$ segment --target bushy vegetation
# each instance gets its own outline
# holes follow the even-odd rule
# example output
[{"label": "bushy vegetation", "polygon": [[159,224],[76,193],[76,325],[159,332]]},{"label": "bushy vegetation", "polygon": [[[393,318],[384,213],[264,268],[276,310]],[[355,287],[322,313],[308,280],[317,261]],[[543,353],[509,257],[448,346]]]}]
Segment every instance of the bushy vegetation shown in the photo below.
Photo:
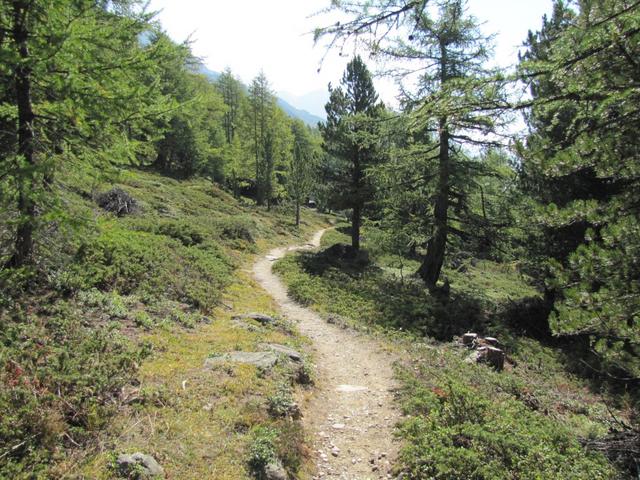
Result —
[{"label": "bushy vegetation", "polygon": [[[602,479],[615,478],[619,473],[599,454],[591,454],[582,447],[575,435],[575,426],[558,425],[556,418],[548,418],[534,412],[521,402],[509,397],[526,392],[526,386],[519,392],[516,387],[500,396],[460,383],[451,367],[460,365],[447,356],[446,371],[448,378],[435,381],[425,379],[433,374],[435,365],[420,366],[420,381],[409,382],[406,387],[411,393],[405,392],[405,412],[412,417],[400,425],[400,434],[406,442],[400,456],[403,471],[412,479],[432,478],[437,479],[467,478],[488,479],[510,479],[515,477],[525,479],[549,478],[566,479]],[[478,370],[477,375],[484,376],[486,372]]]},{"label": "bushy vegetation", "polygon": [[[617,0],[553,3],[553,11],[527,39],[517,70],[510,73],[490,67],[491,40],[467,12],[464,1],[355,0],[330,4],[347,17],[315,32],[316,40],[329,34],[331,45],[345,45],[355,38],[377,58],[386,58],[403,86],[400,111],[389,114],[378,100],[367,66],[359,54],[349,62],[340,87],[330,89],[326,121],[317,131],[285,117],[263,72],[246,89],[229,69],[212,83],[188,45],[172,42],[140,0],[5,1],[0,8],[0,324],[0,477],[64,476],[78,468],[95,477],[108,476],[104,451],[93,444],[113,417],[113,443],[133,449],[142,443],[157,450],[173,468],[167,445],[176,436],[191,448],[180,460],[194,467],[193,475],[238,478],[276,458],[294,473],[300,461],[300,426],[281,413],[287,401],[273,389],[289,375],[281,370],[268,379],[250,368],[212,372],[219,391],[204,381],[200,361],[213,351],[255,347],[260,337],[290,342],[291,332],[274,328],[241,333],[229,327],[229,297],[239,306],[268,305],[236,268],[272,241],[300,237],[312,223],[299,218],[300,206],[312,194],[322,208],[347,208],[351,228],[328,233],[324,251],[287,258],[276,266],[297,300],[325,312],[333,320],[393,334],[403,329],[414,344],[427,337],[446,342],[469,329],[499,336],[507,349],[509,369],[499,375],[466,363],[453,345],[432,345],[402,367],[408,420],[399,432],[410,444],[403,450],[401,467],[410,477],[457,478],[604,478],[638,471],[638,382],[640,378],[639,208],[638,73],[640,5]],[[205,472],[203,445],[193,438],[206,415],[229,454]],[[586,384],[564,371],[568,364],[602,389],[604,400],[572,395]],[[507,112],[526,111],[527,137],[512,140]],[[508,93],[519,80],[530,87],[530,99],[517,99]],[[270,400],[270,418],[251,392]],[[633,448],[620,448],[619,434],[631,439]],[[163,384],[185,377],[170,394]],[[597,444],[608,460],[584,447]],[[614,460],[625,464],[627,472],[615,472]],[[250,463],[232,461],[249,452]],[[158,356],[139,363],[152,349]],[[142,377],[150,388],[132,385]],[[137,428],[145,414],[150,427]],[[606,425],[615,414],[624,420]]]},{"label": "bushy vegetation", "polygon": [[[217,320],[224,292],[230,287],[237,267],[263,243],[307,234],[311,223],[304,217],[300,230],[294,230],[294,219],[284,210],[259,212],[204,180],[180,181],[143,171],[123,170],[109,180],[87,183],[88,170],[79,169],[68,176],[66,200],[69,211],[85,220],[74,227],[50,231],[47,240],[51,247],[39,249],[42,260],[38,274],[20,275],[16,269],[11,276],[3,277],[0,347],[0,409],[7,414],[0,419],[0,478],[51,478],[78,468],[65,460],[70,455],[80,464],[89,463],[90,478],[99,477],[108,471],[106,458],[99,468],[93,466],[91,452],[96,440],[117,430],[121,416],[128,417],[127,408],[152,409],[156,415],[167,415],[165,408],[174,402],[174,393],[153,382],[137,387],[149,364],[167,348],[160,339],[166,336],[173,339]],[[138,209],[125,215],[101,210],[94,201],[92,191],[107,191],[114,184],[136,202]],[[223,352],[238,347],[238,338],[228,338],[214,326]],[[253,387],[268,390],[283,382],[279,375]],[[288,419],[277,419],[274,431],[292,431]],[[255,416],[252,426],[270,422],[267,404],[263,415]],[[279,450],[281,454],[298,442],[293,432],[291,444]],[[229,402],[239,401],[241,394],[231,391]],[[210,351],[192,360],[199,365]],[[294,472],[295,464],[284,462]],[[129,392],[135,392],[133,404]],[[249,376],[242,381],[252,384]]]},{"label": "bushy vegetation", "polygon": [[135,379],[138,363],[150,353],[147,344],[133,342],[121,332],[121,326],[116,320],[101,324],[95,320],[85,317],[81,309],[69,302],[59,301],[42,307],[37,302],[0,317],[0,394],[0,409],[4,413],[0,419],[0,441],[3,458],[0,474],[3,478],[45,478],[49,476],[48,465],[65,457],[65,448],[87,444],[108,423],[118,407],[121,388]]},{"label": "bushy vegetation", "polygon": [[[625,473],[600,454],[584,448],[589,440],[606,436],[615,420],[608,411],[614,409],[622,416],[634,415],[630,405],[617,401],[615,395],[603,398],[590,390],[590,381],[570,373],[576,364],[569,353],[553,344],[549,331],[543,328],[547,314],[542,298],[513,264],[499,264],[486,260],[446,266],[443,274],[451,281],[449,294],[430,292],[414,273],[420,263],[404,258],[405,272],[401,276],[396,264],[397,259],[376,242],[379,237],[373,227],[363,232],[364,247],[371,252],[367,260],[335,258],[336,246],[350,238],[342,226],[323,236],[321,252],[287,256],[275,265],[275,270],[284,278],[292,297],[325,313],[329,322],[343,321],[355,328],[383,333],[401,352],[397,373],[402,385],[401,404],[407,418],[398,426],[398,434],[404,441],[397,469],[412,478],[548,478],[568,479],[591,478],[623,478]],[[507,367],[500,373],[468,360],[469,351],[451,339],[469,330],[499,337],[507,352]]]}]

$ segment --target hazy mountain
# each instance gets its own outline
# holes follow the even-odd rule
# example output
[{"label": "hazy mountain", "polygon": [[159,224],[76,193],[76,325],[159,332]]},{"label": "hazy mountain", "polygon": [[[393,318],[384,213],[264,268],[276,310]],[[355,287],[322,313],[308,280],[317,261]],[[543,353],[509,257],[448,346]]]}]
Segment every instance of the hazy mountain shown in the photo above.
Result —
[{"label": "hazy mountain", "polygon": [[[302,103],[297,103],[295,99],[290,102],[280,97],[277,97],[277,103],[280,108],[287,113],[290,117],[300,119],[308,125],[313,127],[317,126],[317,123],[324,121],[324,115],[321,117],[306,110],[302,105]],[[212,81],[216,81],[219,77],[221,73],[208,69],[205,65],[200,65],[200,72],[206,76]],[[318,92],[314,92],[307,95],[312,96]],[[322,105],[327,102],[325,100]],[[308,104],[312,103],[306,102]]]},{"label": "hazy mountain", "polygon": [[291,117],[300,119],[308,125],[313,127],[317,126],[318,122],[323,122],[324,119],[312,114],[305,110],[297,108],[281,98],[277,97],[277,104]]},{"label": "hazy mountain", "polygon": [[278,96],[282,99],[300,109],[305,110],[318,117],[325,119],[326,117],[326,113],[324,108],[329,99],[329,94],[328,90],[319,90],[311,92],[302,95],[294,95],[288,92],[283,92],[285,91],[278,92]]}]

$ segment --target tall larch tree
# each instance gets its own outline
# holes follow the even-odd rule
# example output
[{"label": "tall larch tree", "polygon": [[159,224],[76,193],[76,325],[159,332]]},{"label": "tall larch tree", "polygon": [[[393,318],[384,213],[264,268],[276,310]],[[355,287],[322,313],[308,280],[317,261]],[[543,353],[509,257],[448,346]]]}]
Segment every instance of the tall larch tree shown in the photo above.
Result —
[{"label": "tall larch tree", "polygon": [[270,130],[276,106],[275,97],[270,88],[269,82],[262,71],[253,80],[249,88],[249,113],[252,132],[252,139],[255,164],[256,196],[256,203],[263,206],[268,200],[271,188],[271,176],[273,172],[274,146],[273,134]]},{"label": "tall larch tree", "polygon": [[315,180],[318,154],[308,127],[300,120],[294,120],[291,125],[291,129],[293,134],[292,153],[287,182],[287,188],[290,196],[293,200],[295,205],[295,220],[296,226],[300,226],[300,208],[305,199],[310,193]]},{"label": "tall larch tree", "polygon": [[[145,78],[152,77],[153,61],[162,53],[157,48],[141,46],[140,35],[153,29],[147,14],[138,2],[98,2],[86,0],[56,2],[7,0],[0,3],[0,81],[4,91],[0,94],[2,123],[2,158],[0,178],[5,184],[5,195],[11,198],[16,211],[14,251],[8,264],[18,267],[34,263],[35,235],[45,211],[52,209],[50,188],[61,163],[75,156],[97,159],[115,143],[124,148],[123,138],[138,133],[144,136],[143,129],[138,128],[154,110],[160,111],[163,97],[153,88],[140,88]],[[142,143],[132,142],[127,146],[134,148]]]}]

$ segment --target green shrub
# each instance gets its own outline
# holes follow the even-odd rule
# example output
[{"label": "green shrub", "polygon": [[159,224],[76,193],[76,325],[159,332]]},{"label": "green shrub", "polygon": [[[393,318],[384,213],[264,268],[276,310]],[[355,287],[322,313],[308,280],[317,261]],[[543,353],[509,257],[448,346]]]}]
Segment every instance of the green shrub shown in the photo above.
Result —
[{"label": "green shrub", "polygon": [[248,462],[251,472],[258,478],[264,478],[264,470],[267,465],[277,459],[275,444],[278,436],[278,432],[272,428],[261,426],[254,428],[253,434],[253,438],[249,448],[249,458]]},{"label": "green shrub", "polygon": [[424,389],[414,391],[405,407],[412,416],[401,425],[400,434],[405,442],[399,457],[403,470],[411,479],[504,479],[605,479],[614,478],[616,473],[602,456],[586,452],[571,432],[554,420],[530,411],[519,402],[507,399],[487,398],[480,391],[455,383],[450,383],[441,387],[433,387],[431,391]]},{"label": "green shrub", "polygon": [[185,246],[190,246],[197,245],[203,242],[206,236],[203,230],[195,226],[191,223],[187,221],[166,221],[157,223],[154,232],[159,234],[164,235],[179,241]]},{"label": "green shrub", "polygon": [[250,243],[255,243],[256,227],[255,221],[248,217],[244,216],[235,216],[216,220],[215,227],[221,237],[225,239],[234,240],[241,240]]},{"label": "green shrub", "polygon": [[155,325],[155,323],[148,313],[144,311],[138,310],[140,311],[136,311],[133,317],[134,323],[138,326],[148,330],[152,329]]},{"label": "green shrub", "polygon": [[47,465],[62,445],[73,443],[83,445],[107,423],[117,406],[116,400],[121,387],[129,383],[135,374],[137,364],[146,353],[145,347],[137,347],[110,326],[88,326],[82,319],[81,315],[67,304],[61,302],[50,308],[46,317],[37,317],[18,310],[0,316],[0,412],[0,450],[5,455],[0,465],[0,478],[35,478],[39,475],[46,477]]},{"label": "green shrub", "polygon": [[267,402],[269,413],[275,417],[285,417],[291,415],[295,415],[297,411],[297,407],[288,388],[280,388],[276,393],[268,397]]},{"label": "green shrub", "polygon": [[188,302],[196,307],[209,308],[213,307],[230,278],[232,266],[230,261],[217,245],[205,242],[196,246],[186,246],[172,238],[141,231],[128,230],[116,225],[108,224],[103,227],[99,236],[93,239],[86,240],[80,248],[76,260],[60,278],[60,287],[67,290],[80,290],[94,287],[104,290],[116,290],[125,294],[136,293],[146,297],[165,298]]}]

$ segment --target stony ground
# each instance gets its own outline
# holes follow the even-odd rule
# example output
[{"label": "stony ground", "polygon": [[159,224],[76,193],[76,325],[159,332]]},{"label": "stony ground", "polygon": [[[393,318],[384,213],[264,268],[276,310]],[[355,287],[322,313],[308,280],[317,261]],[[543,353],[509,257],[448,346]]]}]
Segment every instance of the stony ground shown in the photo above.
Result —
[{"label": "stony ground", "polygon": [[390,471],[397,452],[397,446],[393,439],[393,429],[400,416],[393,403],[393,395],[397,386],[393,378],[392,364],[394,360],[393,354],[380,343],[362,334],[328,323],[313,311],[300,305],[288,298],[286,288],[271,270],[274,261],[284,256],[288,251],[317,248],[325,229],[315,234],[310,243],[302,246],[276,249],[256,262],[253,271],[255,279],[277,302],[283,315],[297,323],[300,332],[312,340],[312,353],[315,361],[316,385],[312,392],[307,395],[302,406],[305,429],[310,434],[315,462],[310,473],[314,479],[329,478],[362,480],[392,478]]}]

